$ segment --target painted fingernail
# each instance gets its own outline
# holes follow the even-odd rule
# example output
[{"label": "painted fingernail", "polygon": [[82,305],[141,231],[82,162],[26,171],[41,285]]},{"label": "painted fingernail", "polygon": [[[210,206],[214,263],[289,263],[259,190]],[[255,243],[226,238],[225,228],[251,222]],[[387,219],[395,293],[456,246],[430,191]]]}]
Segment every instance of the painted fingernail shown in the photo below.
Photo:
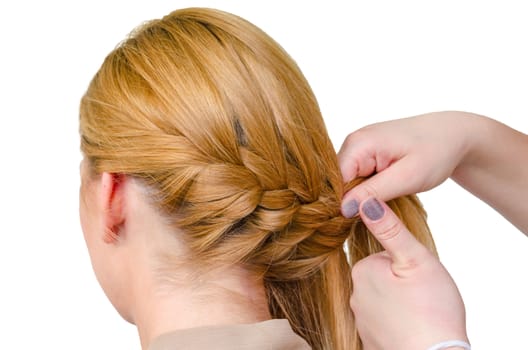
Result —
[{"label": "painted fingernail", "polygon": [[371,220],[374,221],[378,220],[382,218],[385,212],[384,208],[376,198],[369,198],[363,205],[362,210],[365,215]]},{"label": "painted fingernail", "polygon": [[359,210],[359,205],[358,200],[354,199],[344,204],[342,209],[343,215],[343,216],[347,218],[351,218],[357,214]]}]

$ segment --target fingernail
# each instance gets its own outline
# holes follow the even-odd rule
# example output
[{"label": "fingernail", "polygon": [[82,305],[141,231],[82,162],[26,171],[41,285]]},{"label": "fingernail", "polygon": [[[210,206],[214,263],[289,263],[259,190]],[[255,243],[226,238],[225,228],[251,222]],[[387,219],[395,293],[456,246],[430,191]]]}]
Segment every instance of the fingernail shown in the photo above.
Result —
[{"label": "fingernail", "polygon": [[369,198],[363,205],[362,210],[365,215],[371,220],[374,221],[378,220],[382,218],[385,212],[384,208],[376,198]]},{"label": "fingernail", "polygon": [[359,210],[359,205],[358,200],[354,199],[344,204],[342,210],[343,216],[347,218],[351,218],[357,214]]}]

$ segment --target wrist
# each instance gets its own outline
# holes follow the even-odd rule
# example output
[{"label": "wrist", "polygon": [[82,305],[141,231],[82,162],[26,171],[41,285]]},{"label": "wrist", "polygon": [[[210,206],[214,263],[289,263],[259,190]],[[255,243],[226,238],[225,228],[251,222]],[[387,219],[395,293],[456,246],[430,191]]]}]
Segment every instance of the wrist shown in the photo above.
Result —
[{"label": "wrist", "polygon": [[456,116],[457,133],[459,133],[460,149],[459,160],[452,173],[451,178],[458,182],[457,178],[464,178],[468,169],[478,168],[484,165],[481,164],[483,149],[492,137],[489,135],[491,119],[483,116],[467,112],[453,112]]}]

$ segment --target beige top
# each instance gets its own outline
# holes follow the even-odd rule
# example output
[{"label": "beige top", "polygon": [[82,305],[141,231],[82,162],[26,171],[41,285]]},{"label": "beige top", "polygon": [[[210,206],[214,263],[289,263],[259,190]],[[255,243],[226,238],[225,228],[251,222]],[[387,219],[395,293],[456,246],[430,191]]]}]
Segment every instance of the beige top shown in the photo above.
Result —
[{"label": "beige top", "polygon": [[150,346],[148,350],[175,350],[185,349],[200,350],[200,349],[231,350],[310,350],[311,348],[305,340],[293,332],[293,331],[287,319],[275,319],[253,324],[245,324],[225,326],[215,326],[195,328],[176,331],[162,335],[155,339]]}]

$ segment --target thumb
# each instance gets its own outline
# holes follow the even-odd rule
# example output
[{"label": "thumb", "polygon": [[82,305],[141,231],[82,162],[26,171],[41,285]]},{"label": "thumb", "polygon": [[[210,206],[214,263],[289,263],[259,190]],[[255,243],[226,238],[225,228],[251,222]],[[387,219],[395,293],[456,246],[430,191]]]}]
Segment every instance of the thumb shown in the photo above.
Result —
[{"label": "thumb", "polygon": [[417,192],[416,188],[416,174],[413,173],[414,164],[410,157],[405,157],[389,166],[356,186],[345,194],[342,201],[342,205],[341,209],[344,216],[349,218],[354,216],[358,213],[359,203],[370,197],[376,197],[383,201],[390,200],[408,194]]},{"label": "thumb", "polygon": [[383,202],[378,201],[375,197],[371,197],[361,203],[360,212],[361,217],[364,223],[369,230],[385,249],[387,253],[391,256],[394,265],[403,268],[413,267],[422,263],[428,253],[427,248],[420,243],[416,239],[408,230],[392,210]]}]

